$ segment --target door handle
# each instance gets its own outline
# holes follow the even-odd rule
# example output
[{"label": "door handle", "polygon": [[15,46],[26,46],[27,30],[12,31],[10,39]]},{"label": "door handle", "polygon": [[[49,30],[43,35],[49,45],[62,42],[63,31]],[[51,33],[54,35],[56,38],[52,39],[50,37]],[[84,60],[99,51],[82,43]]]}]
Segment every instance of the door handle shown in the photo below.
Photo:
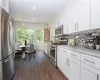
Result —
[{"label": "door handle", "polygon": [[5,63],[9,61],[15,57],[15,54],[13,57],[9,58],[9,59],[4,61]]}]

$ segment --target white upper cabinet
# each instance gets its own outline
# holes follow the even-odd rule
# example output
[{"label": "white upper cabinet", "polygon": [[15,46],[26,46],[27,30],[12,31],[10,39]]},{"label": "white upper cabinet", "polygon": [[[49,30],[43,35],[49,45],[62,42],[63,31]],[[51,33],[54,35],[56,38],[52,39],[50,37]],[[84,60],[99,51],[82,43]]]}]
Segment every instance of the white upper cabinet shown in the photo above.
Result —
[{"label": "white upper cabinet", "polygon": [[62,22],[63,26],[63,34],[67,34],[68,32],[68,23],[67,16],[65,16],[64,19],[63,24]]},{"label": "white upper cabinet", "polygon": [[0,6],[2,4],[2,0],[0,0]]},{"label": "white upper cabinet", "polygon": [[63,34],[67,34],[68,32],[68,27],[67,23],[62,25],[64,26],[63,29]]},{"label": "white upper cabinet", "polygon": [[68,16],[68,22],[69,32],[74,32],[86,30],[90,29],[90,0],[81,0],[69,11]]},{"label": "white upper cabinet", "polygon": [[68,32],[71,33],[76,31],[76,27],[74,19],[75,19],[75,17],[73,13],[75,12],[72,8],[68,13]]},{"label": "white upper cabinet", "polygon": [[9,0],[0,0],[0,4],[5,10],[6,11],[9,13]]},{"label": "white upper cabinet", "polygon": [[91,27],[92,29],[99,28],[100,28],[100,0],[91,0]]},{"label": "white upper cabinet", "polygon": [[76,31],[81,31],[90,29],[90,0],[80,0],[76,6],[75,6],[73,10],[74,10],[73,16],[74,14],[74,20],[76,27]]}]

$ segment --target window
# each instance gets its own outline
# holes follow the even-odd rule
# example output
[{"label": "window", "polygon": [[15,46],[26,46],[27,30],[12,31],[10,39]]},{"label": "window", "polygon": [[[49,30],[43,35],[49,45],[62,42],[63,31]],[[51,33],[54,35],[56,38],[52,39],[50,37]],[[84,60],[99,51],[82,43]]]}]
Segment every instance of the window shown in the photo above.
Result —
[{"label": "window", "polygon": [[21,29],[17,29],[18,41],[19,41],[23,44],[25,41],[26,39],[27,43],[31,43],[29,42],[33,43],[34,41],[34,30],[27,29],[19,28]]},{"label": "window", "polygon": [[44,30],[38,30],[37,33],[37,42],[44,42]]}]

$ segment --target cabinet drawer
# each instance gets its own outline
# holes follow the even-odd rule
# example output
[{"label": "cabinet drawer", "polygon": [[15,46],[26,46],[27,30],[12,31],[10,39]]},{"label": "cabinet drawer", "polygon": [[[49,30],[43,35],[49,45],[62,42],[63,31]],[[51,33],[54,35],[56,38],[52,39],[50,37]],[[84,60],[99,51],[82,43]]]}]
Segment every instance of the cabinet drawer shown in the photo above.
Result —
[{"label": "cabinet drawer", "polygon": [[61,48],[57,48],[57,52],[58,52],[63,50]]},{"label": "cabinet drawer", "polygon": [[57,50],[62,50],[64,48],[60,47],[57,47]]},{"label": "cabinet drawer", "polygon": [[68,49],[63,49],[63,53],[67,54],[68,53]]},{"label": "cabinet drawer", "polygon": [[68,50],[67,53],[67,55],[78,60],[80,60],[81,54],[80,56],[81,53],[74,51]]},{"label": "cabinet drawer", "polygon": [[99,58],[92,56],[84,54],[81,54],[81,61],[88,65],[89,65],[98,69],[100,69],[100,58]]}]

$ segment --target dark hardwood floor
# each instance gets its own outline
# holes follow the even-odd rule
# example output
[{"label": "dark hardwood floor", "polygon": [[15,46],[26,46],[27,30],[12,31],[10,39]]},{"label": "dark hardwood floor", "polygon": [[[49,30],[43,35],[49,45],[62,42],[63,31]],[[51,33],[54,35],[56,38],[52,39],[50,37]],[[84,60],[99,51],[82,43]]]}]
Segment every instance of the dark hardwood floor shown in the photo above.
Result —
[{"label": "dark hardwood floor", "polygon": [[36,57],[34,60],[33,56],[29,62],[29,60],[28,56],[24,62],[24,60],[20,58],[19,60],[16,60],[16,71],[15,75],[14,80],[67,80],[59,70],[53,67],[53,66],[50,62],[46,55],[42,52],[38,52],[36,55]]}]

